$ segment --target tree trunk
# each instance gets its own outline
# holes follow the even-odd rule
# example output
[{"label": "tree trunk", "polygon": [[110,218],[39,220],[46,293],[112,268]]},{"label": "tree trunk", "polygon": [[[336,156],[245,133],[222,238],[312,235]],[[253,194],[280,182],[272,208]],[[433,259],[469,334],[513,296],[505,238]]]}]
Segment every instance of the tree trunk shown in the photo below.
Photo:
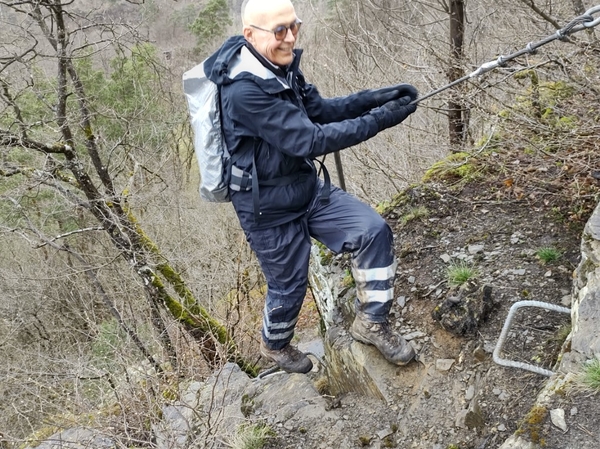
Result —
[{"label": "tree trunk", "polygon": [[[464,76],[463,63],[464,29],[465,23],[464,4],[464,0],[450,0],[449,6],[450,24],[450,41],[451,45],[450,62],[450,67],[448,71],[448,81],[452,82]],[[460,92],[455,88],[452,93],[452,96],[448,103],[448,114],[449,136],[450,142],[453,147],[461,146],[465,139],[466,129],[465,116],[465,112]]]}]

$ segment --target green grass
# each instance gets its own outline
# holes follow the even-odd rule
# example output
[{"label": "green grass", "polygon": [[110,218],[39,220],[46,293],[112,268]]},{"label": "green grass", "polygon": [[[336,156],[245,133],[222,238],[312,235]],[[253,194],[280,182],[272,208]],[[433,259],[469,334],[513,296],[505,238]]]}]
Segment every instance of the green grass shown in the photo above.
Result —
[{"label": "green grass", "polygon": [[401,221],[404,225],[413,220],[422,218],[426,218],[429,214],[429,212],[427,208],[423,206],[416,206],[418,207],[413,207],[409,209],[407,213],[402,216]]},{"label": "green grass", "polygon": [[449,284],[453,286],[459,286],[471,279],[477,277],[478,273],[476,269],[471,265],[463,261],[458,262],[450,264],[447,268],[446,273],[447,279]]},{"label": "green grass", "polygon": [[582,379],[582,383],[587,387],[591,389],[596,392],[600,392],[600,359],[593,359],[585,364],[583,368]]},{"label": "green grass", "polygon": [[274,438],[275,434],[271,428],[265,424],[261,423],[248,425],[241,425],[230,443],[230,447],[233,449],[262,449],[270,438]]},{"label": "green grass", "polygon": [[536,256],[543,264],[549,263],[555,261],[559,259],[561,255],[560,251],[553,247],[543,247],[536,251]]}]

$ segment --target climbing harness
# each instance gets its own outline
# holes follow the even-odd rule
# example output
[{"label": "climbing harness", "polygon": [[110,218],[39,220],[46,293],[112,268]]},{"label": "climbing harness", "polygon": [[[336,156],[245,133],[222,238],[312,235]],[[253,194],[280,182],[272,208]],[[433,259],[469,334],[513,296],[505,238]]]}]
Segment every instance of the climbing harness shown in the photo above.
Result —
[{"label": "climbing harness", "polygon": [[536,49],[555,40],[563,40],[573,33],[592,28],[600,24],[600,17],[594,18],[594,13],[600,13],[600,4],[589,9],[582,15],[574,19],[561,29],[557,31],[553,34],[537,42],[531,42],[527,44],[525,48],[511,54],[499,56],[496,60],[485,63],[472,72],[411,102],[410,104],[415,104],[420,102],[469,79],[479,76],[497,67],[504,66],[507,62],[527,53],[531,54],[535,53]]},{"label": "climbing harness", "polygon": [[500,365],[508,367],[513,367],[527,370],[549,377],[556,373],[531,364],[504,359],[499,356],[509,331],[514,316],[517,310],[523,307],[536,307],[563,313],[570,313],[571,309],[552,304],[538,301],[521,301],[513,304],[510,309],[493,353],[493,358],[494,362]]}]

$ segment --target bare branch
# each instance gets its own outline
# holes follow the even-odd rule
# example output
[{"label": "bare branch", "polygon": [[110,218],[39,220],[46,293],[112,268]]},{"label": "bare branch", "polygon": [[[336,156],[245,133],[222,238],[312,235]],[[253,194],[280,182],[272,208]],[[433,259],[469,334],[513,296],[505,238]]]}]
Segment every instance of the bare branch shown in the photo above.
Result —
[{"label": "bare branch", "polygon": [[76,156],[72,146],[64,143],[59,143],[52,145],[45,144],[28,138],[15,135],[6,131],[0,130],[0,145],[10,147],[19,147],[34,150],[46,154],[64,154],[69,159],[75,158]]},{"label": "bare branch", "polygon": [[40,248],[58,240],[73,235],[85,233],[92,231],[104,231],[103,227],[88,227],[90,228],[79,229],[56,236],[46,240],[36,246],[36,248]]},{"label": "bare branch", "polygon": [[562,28],[558,21],[547,14],[543,11],[535,4],[533,0],[518,0],[533,10],[538,15],[557,29],[561,29]]}]

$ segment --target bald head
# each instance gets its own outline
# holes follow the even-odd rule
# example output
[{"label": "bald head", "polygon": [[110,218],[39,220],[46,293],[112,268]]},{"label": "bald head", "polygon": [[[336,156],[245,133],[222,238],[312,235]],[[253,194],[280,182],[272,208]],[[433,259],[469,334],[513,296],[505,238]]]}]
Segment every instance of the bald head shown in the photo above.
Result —
[{"label": "bald head", "polygon": [[241,11],[243,24],[244,27],[251,25],[259,25],[271,22],[276,21],[279,16],[288,16],[290,13],[295,14],[294,8],[290,0],[244,0]]},{"label": "bald head", "polygon": [[[247,42],[259,53],[272,63],[282,67],[292,63],[294,56],[293,51],[299,29],[298,18],[290,0],[246,0],[242,6],[243,34]],[[280,30],[276,37],[275,30]],[[286,32],[283,38],[281,31]]]}]

